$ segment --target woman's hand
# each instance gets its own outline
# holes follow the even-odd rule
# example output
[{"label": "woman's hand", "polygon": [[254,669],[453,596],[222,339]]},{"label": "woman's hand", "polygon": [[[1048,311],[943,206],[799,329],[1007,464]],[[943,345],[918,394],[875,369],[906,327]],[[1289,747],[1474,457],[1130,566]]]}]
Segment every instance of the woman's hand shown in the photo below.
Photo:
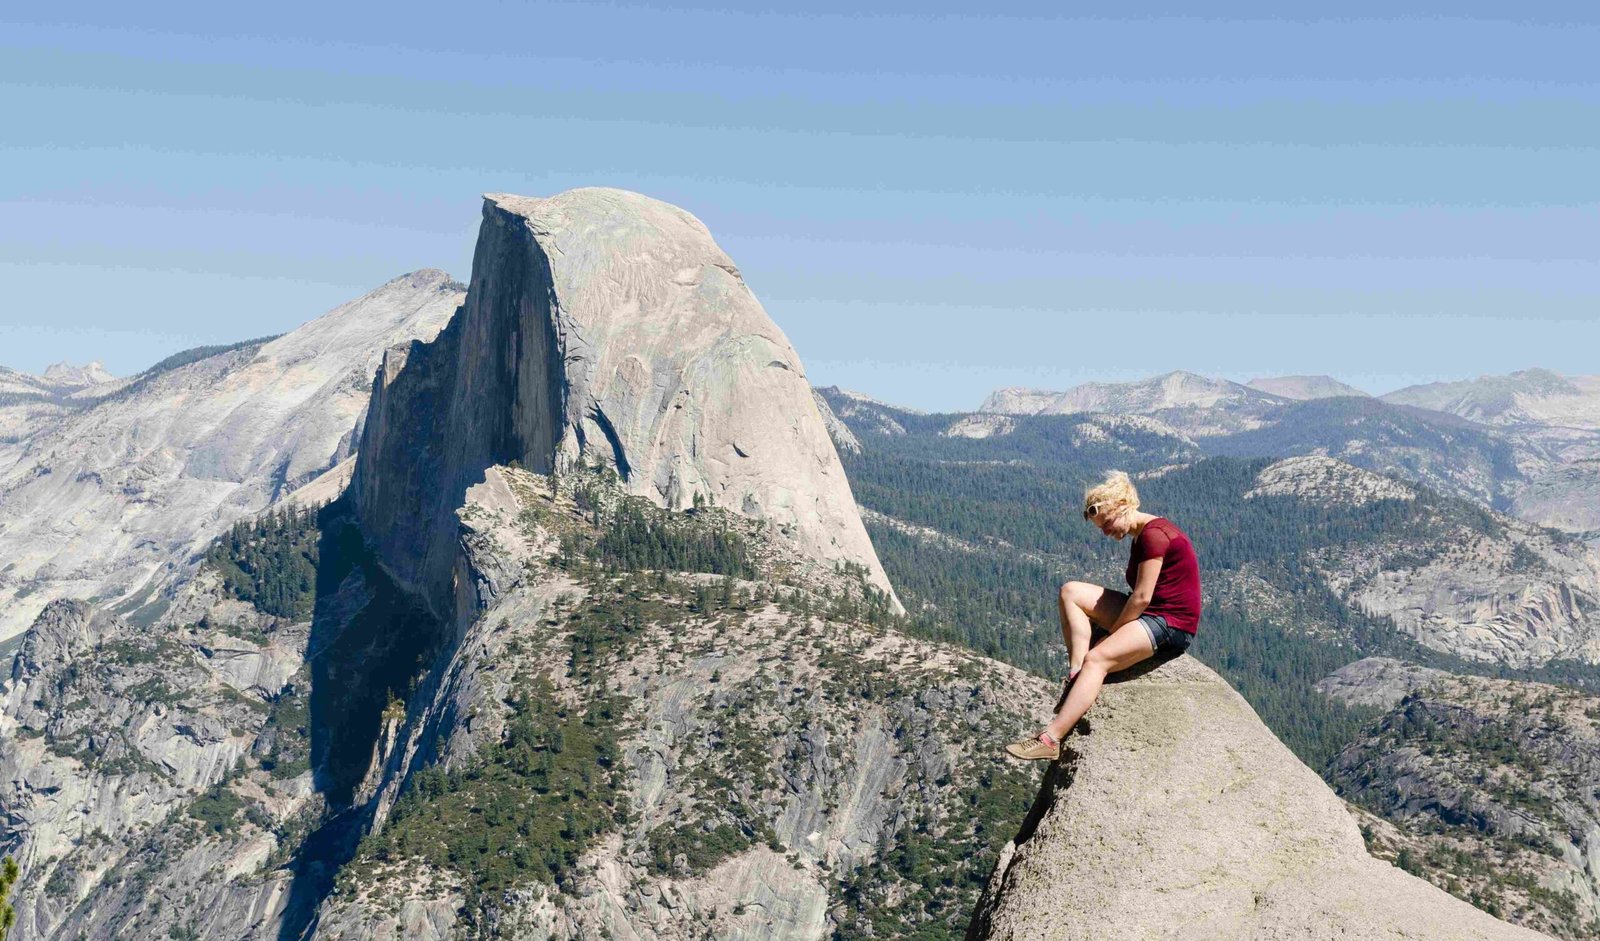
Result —
[{"label": "woman's hand", "polygon": [[1146,609],[1153,597],[1153,593],[1163,562],[1163,558],[1157,557],[1141,562],[1136,573],[1135,584],[1129,597],[1111,630],[1114,634],[1116,629],[1137,619]]}]

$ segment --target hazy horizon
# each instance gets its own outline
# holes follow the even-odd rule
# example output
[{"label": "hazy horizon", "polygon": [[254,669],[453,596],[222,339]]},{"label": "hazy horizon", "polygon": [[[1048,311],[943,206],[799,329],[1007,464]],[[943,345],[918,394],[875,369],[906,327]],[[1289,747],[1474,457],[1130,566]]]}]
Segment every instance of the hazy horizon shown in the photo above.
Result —
[{"label": "hazy horizon", "polygon": [[[970,412],[975,410],[990,393],[1005,388],[1023,388],[1063,392],[1074,386],[1090,383],[1122,383],[1135,382],[1168,374],[1175,369],[1142,374],[1079,379],[1069,384],[1056,386],[1025,382],[996,385],[988,389],[968,406],[934,407],[928,403],[893,399],[876,393],[871,389],[818,379],[807,365],[807,379],[813,387],[837,387],[850,392],[859,393],[888,404],[934,413]],[[1189,372],[1215,379],[1224,379],[1244,385],[1254,380],[1308,376],[1323,376],[1344,383],[1376,397],[1412,386],[1436,382],[1467,381],[1502,376],[1531,369],[1548,369],[1536,363],[1496,373],[1458,376],[1409,382],[1375,390],[1343,376],[1324,374],[1263,374],[1244,377],[1215,375],[1179,366],[1175,370]],[[34,369],[24,369],[11,363],[0,362],[0,366],[41,377],[50,366],[61,365],[81,368],[98,361],[104,368],[105,360],[94,355],[82,359],[56,358]],[[132,376],[156,364],[159,360],[128,372],[108,371],[118,378]],[[220,345],[254,339],[250,336],[236,340],[198,346]],[[1585,374],[1551,370],[1569,378]],[[166,356],[195,347],[171,350]],[[800,350],[801,358],[805,362],[804,350]]]}]

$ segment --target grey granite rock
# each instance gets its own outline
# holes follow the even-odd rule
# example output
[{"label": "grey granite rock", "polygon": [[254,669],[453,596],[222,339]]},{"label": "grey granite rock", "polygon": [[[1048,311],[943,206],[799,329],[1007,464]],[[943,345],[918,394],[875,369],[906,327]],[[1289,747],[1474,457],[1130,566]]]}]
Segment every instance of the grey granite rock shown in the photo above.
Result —
[{"label": "grey granite rock", "polygon": [[853,496],[795,352],[701,222],[683,210],[632,192],[590,187],[543,199],[506,195],[486,196],[467,303],[436,341],[390,350],[377,377],[353,486],[362,522],[392,574],[442,609],[448,604],[456,546],[452,515],[488,465],[515,461],[540,472],[600,463],[613,467],[631,492],[680,510],[701,501],[765,520],[811,557],[865,566],[875,586],[893,593],[855,509]]},{"label": "grey granite rock", "polygon": [[1045,769],[1039,799],[1021,834],[1004,849],[967,936],[970,941],[1060,941],[1114,936],[1123,939],[1439,939],[1533,939],[1545,936],[1506,924],[1367,853],[1355,821],[1332,790],[1270,733],[1242,698],[1212,672],[1191,658],[1181,658],[1137,680],[1107,687],[1089,717],[1089,733],[1070,736],[1063,760]]},{"label": "grey granite rock", "polygon": [[1449,674],[1444,671],[1424,667],[1387,657],[1369,657],[1347,665],[1317,683],[1316,688],[1319,692],[1350,705],[1374,706],[1386,709],[1392,708],[1408,695]]},{"label": "grey granite rock", "polygon": [[266,344],[240,348],[148,376],[0,446],[0,639],[26,628],[49,601],[62,597],[83,598],[128,610],[152,600],[194,571],[195,555],[235,521],[253,515],[343,460],[350,452],[383,348],[402,339],[432,338],[461,301],[459,287],[442,271],[427,270],[405,275]]}]

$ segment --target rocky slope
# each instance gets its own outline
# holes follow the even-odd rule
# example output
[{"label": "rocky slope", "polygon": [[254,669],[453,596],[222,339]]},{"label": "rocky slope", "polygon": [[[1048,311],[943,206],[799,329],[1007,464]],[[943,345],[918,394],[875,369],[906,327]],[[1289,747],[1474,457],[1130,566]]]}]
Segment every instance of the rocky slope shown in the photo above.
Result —
[{"label": "rocky slope", "polygon": [[1289,399],[1300,400],[1345,396],[1367,397],[1368,393],[1325,375],[1313,376],[1288,376],[1253,379],[1246,383],[1248,387]]},{"label": "rocky slope", "polygon": [[1547,369],[1528,369],[1501,376],[1482,376],[1474,380],[1434,383],[1409,387],[1385,394],[1381,398],[1387,401],[1442,411],[1485,424],[1508,426],[1534,424],[1600,430],[1600,376],[1566,377]]},{"label": "rocky slope", "polygon": [[[315,938],[449,938],[470,926],[490,937],[801,938],[860,935],[868,924],[889,938],[949,922],[973,902],[972,858],[985,858],[1026,805],[1027,779],[1020,768],[994,767],[990,748],[1039,717],[1051,698],[1047,683],[964,651],[914,640],[863,618],[874,594],[859,575],[840,575],[765,535],[760,523],[717,509],[672,516],[591,476],[571,484],[499,466],[469,491],[462,542],[485,604],[429,688],[378,747],[383,771],[372,798],[381,828],[369,835],[317,916]],[[750,566],[731,576],[635,573],[603,548],[619,519],[647,519],[680,538],[721,532]],[[492,850],[526,847],[533,855],[505,866],[462,862],[481,838]],[[561,756],[598,762],[601,772],[582,783],[592,813],[558,802],[585,772]],[[524,765],[506,742],[532,741],[533,778],[507,772]],[[464,805],[508,815],[500,829],[449,809]],[[918,865],[896,856],[897,848],[919,841],[930,854]],[[535,805],[526,818],[504,810],[527,800]]]},{"label": "rocky slope", "polygon": [[229,597],[209,574],[186,586],[174,610],[182,619],[143,630],[72,599],[52,602],[30,628],[0,687],[0,851],[16,856],[24,874],[14,899],[19,916],[13,939],[167,937],[210,919],[218,937],[240,937],[237,928],[283,906],[289,873],[274,872],[289,842],[321,803],[311,784],[305,728],[293,717],[304,712],[306,691],[302,666],[308,625],[266,615]]},{"label": "rocky slope", "polygon": [[1534,522],[1586,536],[1600,528],[1600,520],[1590,510],[1595,487],[1582,468],[1600,457],[1600,377],[1565,378],[1543,370],[1531,370],[1509,376],[1415,387],[1376,398],[1326,377],[1278,377],[1241,385],[1180,372],[1132,383],[1089,383],[1065,392],[1007,388],[993,393],[974,415],[955,422],[951,435],[992,436],[1004,428],[1004,416],[1099,412],[1152,416],[1202,444],[1208,453],[1236,456],[1323,455],[1379,472],[1400,474],[1443,493],[1462,496]]},{"label": "rocky slope", "polygon": [[967,935],[969,941],[1098,938],[1110,931],[1120,938],[1389,938],[1423,939],[1538,938],[1539,933],[1506,924],[1385,862],[1369,857],[1356,821],[1333,792],[1273,737],[1242,698],[1196,660],[1182,658],[1133,682],[1108,687],[1060,761],[1049,768],[1023,831],[1004,848]]},{"label": "rocky slope", "polygon": [[1509,494],[1513,511],[1531,521],[1587,535],[1600,531],[1600,517],[1596,517],[1595,484],[1589,469],[1600,459],[1600,376],[1567,377],[1545,369],[1529,369],[1502,376],[1482,376],[1475,380],[1414,386],[1384,395],[1383,400],[1445,412],[1496,429],[1530,455]]},{"label": "rocky slope", "polygon": [[1590,540],[1600,540],[1600,459],[1585,459],[1558,466],[1530,481],[1512,500],[1512,511],[1519,517],[1558,529],[1579,534]]},{"label": "rocky slope", "polygon": [[716,508],[669,514],[592,471],[559,480],[492,466],[458,514],[459,572],[482,607],[457,636],[426,617],[408,630],[394,616],[400,597],[352,536],[353,519],[337,505],[321,514],[316,613],[310,623],[272,616],[237,598],[209,568],[157,625],[140,630],[71,601],[56,602],[25,636],[0,713],[0,848],[24,863],[18,939],[93,938],[457,937],[470,926],[484,936],[621,937],[821,937],[837,928],[891,937],[964,919],[992,850],[1028,804],[1023,769],[991,766],[990,747],[1040,719],[1051,694],[1046,682],[956,648],[916,641],[883,626],[892,616],[862,574],[801,555],[759,521]]},{"label": "rocky slope", "polygon": [[1374,658],[1354,663],[1325,680],[1321,688],[1336,699],[1379,703],[1390,710],[1367,736],[1349,746],[1329,764],[1328,777],[1341,794],[1379,817],[1363,826],[1375,853],[1502,917],[1574,941],[1600,936],[1600,763],[1600,698],[1553,686],[1458,675],[1421,669],[1397,661]]},{"label": "rocky slope", "polygon": [[1297,402],[1281,411],[1274,422],[1257,429],[1205,442],[1208,453],[1237,457],[1309,455],[1331,457],[1375,472],[1405,477],[1440,493],[1463,497],[1504,512],[1528,479],[1560,463],[1557,458],[1542,447],[1515,440],[1501,431],[1449,415],[1373,399],[1344,397]]},{"label": "rocky slope", "polygon": [[[1526,668],[1564,659],[1600,664],[1600,556],[1580,543],[1514,518],[1445,503],[1419,504],[1403,535],[1361,544],[1343,544],[1312,553],[1305,559],[1335,594],[1365,613],[1391,619],[1396,628],[1430,648],[1472,660]],[[1244,498],[1285,497],[1306,505],[1361,506],[1387,500],[1414,503],[1427,494],[1410,483],[1371,473],[1330,458],[1300,457],[1277,462],[1263,469]]]},{"label": "rocky slope", "polygon": [[109,396],[80,402],[21,440],[0,445],[0,639],[17,634],[54,598],[83,598],[129,610],[158,598],[161,590],[192,571],[194,555],[236,519],[249,517],[351,455],[382,350],[396,341],[432,338],[463,300],[459,287],[440,271],[421,271],[398,279],[271,342],[246,345],[171,368],[152,369]]},{"label": "rocky slope", "polygon": [[489,464],[514,461],[545,473],[597,462],[613,467],[629,490],[675,510],[707,503],[768,520],[805,554],[865,567],[874,586],[893,595],[859,519],[848,484],[794,351],[702,224],[681,209],[629,192],[591,187],[544,199],[495,194],[486,198],[469,296],[460,316],[433,343],[390,349],[378,376],[353,488],[362,524],[395,577],[433,603],[449,597],[455,545],[449,522],[465,491]]},{"label": "rocky slope", "polygon": [[65,360],[48,366],[42,378],[47,382],[63,388],[78,388],[98,385],[114,381],[115,377],[110,374],[99,361],[93,361],[83,366],[76,366]]},{"label": "rocky slope", "polygon": [[35,429],[73,410],[75,395],[116,383],[97,360],[81,368],[65,362],[54,364],[47,369],[45,376],[37,376],[0,366],[0,445],[20,441]]}]

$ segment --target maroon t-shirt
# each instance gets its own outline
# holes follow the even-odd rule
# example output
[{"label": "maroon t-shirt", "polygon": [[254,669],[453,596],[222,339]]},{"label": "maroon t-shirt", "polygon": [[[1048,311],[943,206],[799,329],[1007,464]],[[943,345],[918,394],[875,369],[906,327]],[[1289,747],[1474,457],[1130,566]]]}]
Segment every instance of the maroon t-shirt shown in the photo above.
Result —
[{"label": "maroon t-shirt", "polygon": [[1143,613],[1162,616],[1171,627],[1193,634],[1197,632],[1201,609],[1201,590],[1197,556],[1187,535],[1167,519],[1158,516],[1147,523],[1133,544],[1125,577],[1130,589],[1135,586],[1139,564],[1151,558],[1163,558],[1151,601]]}]

